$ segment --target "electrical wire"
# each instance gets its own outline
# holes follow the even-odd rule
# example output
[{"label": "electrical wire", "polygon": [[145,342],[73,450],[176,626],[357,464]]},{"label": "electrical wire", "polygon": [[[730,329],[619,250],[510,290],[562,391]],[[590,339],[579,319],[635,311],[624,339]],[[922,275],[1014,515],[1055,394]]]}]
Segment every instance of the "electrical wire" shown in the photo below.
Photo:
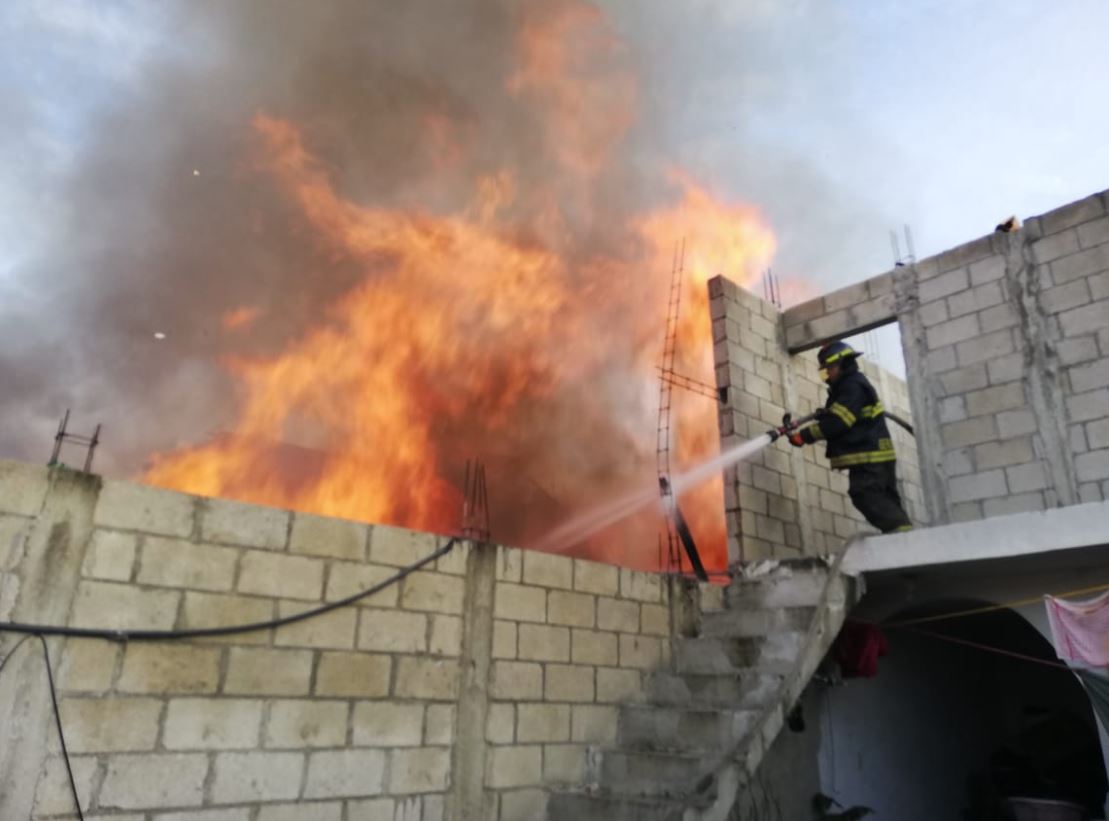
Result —
[{"label": "electrical wire", "polygon": [[370,587],[342,599],[299,613],[265,621],[218,627],[175,630],[135,630],[65,627],[7,622],[0,622],[0,632],[12,632],[36,635],[52,635],[81,638],[98,638],[119,642],[176,640],[190,638],[222,636],[274,628],[315,617],[347,605],[381,591],[451,551],[457,542],[459,537],[453,537],[442,547],[415,563],[405,567],[392,576]]},{"label": "electrical wire", "polygon": [[5,622],[0,622],[0,632],[11,632],[24,634],[9,652],[0,661],[0,674],[13,654],[29,639],[36,636],[41,642],[56,726],[73,799],[79,821],[84,821],[83,814],[62,725],[46,635],[54,635],[75,638],[97,638],[120,642],[172,640],[213,636],[223,636],[274,628],[315,617],[350,604],[381,591],[451,551],[458,541],[458,537],[452,537],[445,545],[412,565],[406,566],[390,577],[350,596],[297,614],[266,621],[220,627],[177,630],[117,630],[63,627]]},{"label": "electrical wire", "polygon": [[1109,590],[1109,583],[1092,586],[1055,594],[1047,594],[1003,603],[930,616],[910,619],[898,620],[883,623],[877,626],[886,627],[902,627],[955,618],[1006,609],[1012,609],[1025,605],[1041,603],[1045,596],[1060,598],[1080,595]]}]

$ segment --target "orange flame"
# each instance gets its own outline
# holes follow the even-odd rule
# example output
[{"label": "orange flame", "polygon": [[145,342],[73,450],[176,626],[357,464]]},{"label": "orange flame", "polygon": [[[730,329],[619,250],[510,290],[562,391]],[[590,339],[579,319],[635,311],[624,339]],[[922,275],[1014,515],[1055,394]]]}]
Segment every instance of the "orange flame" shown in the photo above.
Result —
[{"label": "orange flame", "polygon": [[[675,171],[670,178],[679,200],[612,229],[629,238],[626,254],[566,250],[564,187],[521,190],[516,173],[507,169],[478,178],[470,201],[446,215],[356,203],[339,195],[332,174],[313,154],[294,123],[259,113],[252,122],[259,149],[254,164],[296,205],[325,253],[360,263],[365,275],[314,328],[270,360],[229,359],[244,392],[233,434],[152,458],[145,480],[179,490],[432,531],[453,532],[459,527],[461,469],[469,456],[489,461],[495,539],[528,545],[565,517],[631,489],[655,483],[658,364],[673,249],[684,238],[687,252],[676,369],[700,381],[713,383],[712,345],[706,281],[718,272],[748,282],[766,267],[775,239],[752,208],[718,201],[688,176]],[[559,133],[557,156],[580,198],[632,123],[632,93],[617,86],[621,106],[613,106],[613,92],[590,91],[590,67],[620,51],[594,8],[568,3],[520,30],[521,68],[508,82],[513,94],[540,96],[551,127]],[[657,514],[647,512],[592,539],[583,553],[632,566],[657,567]],[[715,406],[711,398],[675,395],[675,469],[719,450]],[[683,504],[710,568],[726,565],[721,483],[718,479],[693,492]],[[430,139],[462,151],[438,121]],[[237,310],[223,319],[227,328],[253,320]],[[532,231],[520,226],[521,199],[527,199]]]}]

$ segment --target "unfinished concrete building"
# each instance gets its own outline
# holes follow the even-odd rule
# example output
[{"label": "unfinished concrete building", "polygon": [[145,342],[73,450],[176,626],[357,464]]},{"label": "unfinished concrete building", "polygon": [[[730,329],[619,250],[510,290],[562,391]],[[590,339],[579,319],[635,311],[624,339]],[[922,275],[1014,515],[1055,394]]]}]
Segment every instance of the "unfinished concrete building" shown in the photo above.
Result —
[{"label": "unfinished concrete building", "polygon": [[[864,527],[845,496],[845,482],[816,454],[775,445],[727,472],[725,489],[732,582],[710,586],[576,559],[180,494],[59,469],[0,462],[0,621],[118,631],[110,638],[51,638],[59,709],[77,794],[86,818],[161,821],[641,819],[811,818],[815,792],[904,821],[953,817],[973,804],[973,780],[1010,738],[1061,705],[1080,713],[1075,735],[1098,733],[1081,687],[1068,670],[1044,672],[891,628],[892,650],[876,679],[840,686],[819,669],[847,616],[883,624],[996,606],[974,644],[1020,634],[1028,655],[1049,657],[1041,595],[1104,586],[1109,577],[1109,198],[1099,194],[940,254],[781,312],[721,277],[710,283],[723,444],[745,439],[779,423],[784,409],[809,410],[822,399],[810,348],[891,321],[901,325],[908,381],[872,371],[888,406],[915,422],[916,440],[899,435],[901,481],[916,531],[847,541]],[[75,818],[40,648],[31,640],[10,658],[0,680],[0,818]],[[240,633],[171,640],[132,631],[181,631],[269,621],[319,608],[395,578],[373,595],[310,619]],[[5,630],[0,646],[7,654],[20,637]]]}]

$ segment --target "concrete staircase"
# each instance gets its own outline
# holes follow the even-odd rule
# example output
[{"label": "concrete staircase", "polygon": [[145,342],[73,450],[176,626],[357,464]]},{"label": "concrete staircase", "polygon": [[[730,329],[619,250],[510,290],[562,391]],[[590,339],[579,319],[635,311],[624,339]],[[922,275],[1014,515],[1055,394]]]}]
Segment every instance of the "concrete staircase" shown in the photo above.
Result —
[{"label": "concrete staircase", "polygon": [[821,562],[779,564],[758,578],[734,580],[724,592],[722,609],[704,611],[697,636],[679,639],[674,646],[670,669],[651,674],[645,703],[622,706],[615,747],[593,750],[585,786],[552,794],[548,800],[547,821],[712,821],[726,818],[747,780],[754,774],[790,710],[838,632],[853,599],[852,580]]}]

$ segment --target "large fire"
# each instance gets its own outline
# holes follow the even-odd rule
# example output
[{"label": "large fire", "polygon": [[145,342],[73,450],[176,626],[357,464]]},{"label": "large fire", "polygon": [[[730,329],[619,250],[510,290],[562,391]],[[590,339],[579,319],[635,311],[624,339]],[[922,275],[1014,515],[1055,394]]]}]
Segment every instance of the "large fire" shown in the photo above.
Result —
[{"label": "large fire", "polygon": [[[557,166],[540,182],[507,166],[470,181],[468,199],[452,208],[382,207],[341,194],[341,169],[327,167],[312,150],[309,130],[269,113],[254,115],[251,169],[271,179],[302,216],[310,238],[328,256],[358,263],[365,275],[310,332],[290,341],[281,354],[265,360],[227,359],[243,391],[233,432],[152,459],[145,480],[184,491],[444,533],[459,528],[463,465],[471,457],[487,464],[494,540],[529,545],[566,518],[629,490],[654,484],[659,361],[674,248],[683,239],[686,250],[676,369],[702,382],[714,382],[706,281],[719,272],[744,283],[762,272],[774,250],[773,236],[750,207],[719,201],[694,179],[676,169],[659,176],[670,192],[669,204],[651,208],[621,225],[595,224],[606,217],[591,195],[591,181],[622,145],[635,121],[636,84],[621,62],[622,45],[591,5],[552,4],[553,10],[519,24],[517,70],[505,80],[506,92],[540,111],[541,127],[555,136]],[[649,511],[609,529],[576,549],[581,553],[636,567],[657,567],[658,514]],[[714,401],[675,390],[675,469],[716,452],[719,445]],[[681,500],[709,567],[726,564],[721,483],[717,478]],[[445,177],[461,173],[472,138],[454,131],[450,120],[431,117],[413,143],[432,155]],[[229,338],[249,331],[262,309],[230,305],[222,323]],[[618,252],[579,242],[573,227],[587,223],[621,241]]]}]

